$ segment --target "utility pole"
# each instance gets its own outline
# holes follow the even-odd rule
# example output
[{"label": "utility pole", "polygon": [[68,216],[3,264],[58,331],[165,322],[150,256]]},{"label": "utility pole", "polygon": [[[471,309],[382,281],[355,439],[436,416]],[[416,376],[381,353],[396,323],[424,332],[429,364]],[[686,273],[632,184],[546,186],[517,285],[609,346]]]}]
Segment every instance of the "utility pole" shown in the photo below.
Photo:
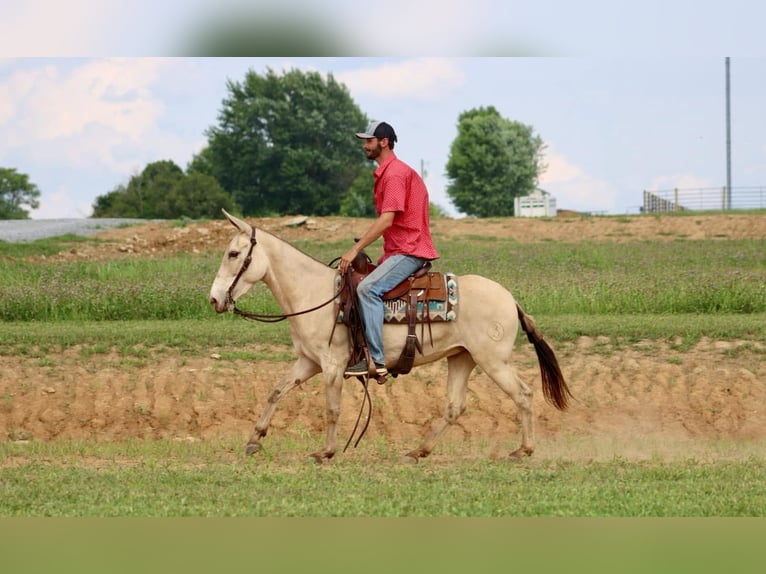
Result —
[{"label": "utility pole", "polygon": [[725,204],[724,208],[730,211],[732,200],[731,173],[731,116],[730,93],[730,58],[726,56],[725,61],[726,83],[726,162],[727,176]]}]

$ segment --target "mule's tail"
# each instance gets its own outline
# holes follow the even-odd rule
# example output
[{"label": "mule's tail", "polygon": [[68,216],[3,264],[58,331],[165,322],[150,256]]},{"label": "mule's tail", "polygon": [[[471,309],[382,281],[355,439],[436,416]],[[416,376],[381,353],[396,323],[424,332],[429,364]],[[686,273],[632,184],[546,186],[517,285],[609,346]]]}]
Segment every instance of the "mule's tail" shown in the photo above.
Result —
[{"label": "mule's tail", "polygon": [[517,303],[518,316],[522,328],[526,334],[529,341],[534,346],[539,362],[542,381],[543,395],[547,402],[560,410],[565,410],[568,406],[569,399],[573,397],[561,372],[558,362],[552,349],[543,338],[542,334],[537,330],[534,320],[522,310]]}]

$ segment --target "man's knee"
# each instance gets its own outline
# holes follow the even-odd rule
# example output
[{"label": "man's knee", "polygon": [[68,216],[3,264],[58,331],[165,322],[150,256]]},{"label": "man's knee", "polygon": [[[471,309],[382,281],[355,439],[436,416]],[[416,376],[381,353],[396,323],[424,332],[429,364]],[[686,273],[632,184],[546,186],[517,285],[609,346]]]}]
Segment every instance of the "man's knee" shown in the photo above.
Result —
[{"label": "man's knee", "polygon": [[374,299],[375,297],[371,284],[363,280],[357,287],[357,295],[360,299],[369,301]]}]

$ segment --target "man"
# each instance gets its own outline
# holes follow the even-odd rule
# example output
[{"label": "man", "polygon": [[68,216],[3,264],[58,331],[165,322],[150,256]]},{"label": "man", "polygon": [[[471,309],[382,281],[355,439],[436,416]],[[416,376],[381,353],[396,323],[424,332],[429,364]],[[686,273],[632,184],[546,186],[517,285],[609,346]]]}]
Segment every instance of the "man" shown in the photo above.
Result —
[{"label": "man", "polygon": [[[387,375],[382,338],[384,315],[383,295],[415,272],[428,261],[439,257],[432,240],[430,229],[428,192],[420,175],[396,156],[393,150],[397,139],[394,129],[386,122],[371,121],[364,132],[354,134],[358,138],[364,140],[362,147],[367,157],[377,162],[378,166],[374,173],[374,195],[377,218],[352,248],[341,257],[339,270],[342,275],[359,252],[382,236],[384,241],[383,253],[375,270],[362,280],[357,289],[358,300],[371,360],[375,363],[374,371],[380,376]],[[369,374],[369,367],[365,359],[345,370],[347,376],[363,376]]]}]

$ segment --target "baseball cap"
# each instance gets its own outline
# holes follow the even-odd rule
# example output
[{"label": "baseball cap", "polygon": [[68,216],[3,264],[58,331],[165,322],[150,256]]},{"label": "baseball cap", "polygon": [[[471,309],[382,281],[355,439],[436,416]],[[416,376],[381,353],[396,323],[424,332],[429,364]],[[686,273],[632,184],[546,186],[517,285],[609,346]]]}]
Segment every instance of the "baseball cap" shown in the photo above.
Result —
[{"label": "baseball cap", "polygon": [[365,131],[356,133],[355,136],[360,139],[379,138],[377,139],[387,138],[393,142],[397,142],[397,136],[392,126],[385,122],[372,120],[368,125]]}]

